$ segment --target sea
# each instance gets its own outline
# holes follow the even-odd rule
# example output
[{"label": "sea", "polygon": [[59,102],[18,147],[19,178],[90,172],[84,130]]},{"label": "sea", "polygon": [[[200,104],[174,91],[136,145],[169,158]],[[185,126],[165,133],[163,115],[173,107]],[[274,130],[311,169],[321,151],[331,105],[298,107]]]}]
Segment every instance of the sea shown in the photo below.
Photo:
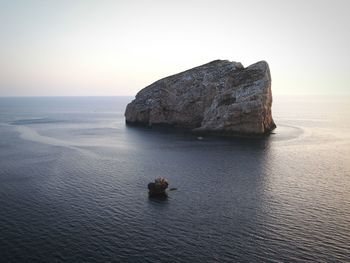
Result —
[{"label": "sea", "polygon": [[[350,97],[275,96],[272,111],[277,127],[270,136],[262,138],[237,138],[199,137],[182,131],[125,126],[124,108],[133,97],[0,97],[0,262],[350,262]],[[147,184],[158,177],[165,177],[169,182],[169,187],[178,189],[169,192],[166,199],[149,198]]]}]

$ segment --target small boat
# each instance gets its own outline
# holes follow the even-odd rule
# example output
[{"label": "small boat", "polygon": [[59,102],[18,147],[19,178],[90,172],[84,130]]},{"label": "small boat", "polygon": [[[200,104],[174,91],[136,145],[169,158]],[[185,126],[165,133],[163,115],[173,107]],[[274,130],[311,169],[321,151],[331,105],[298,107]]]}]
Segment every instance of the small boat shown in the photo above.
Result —
[{"label": "small boat", "polygon": [[148,184],[149,196],[154,197],[162,197],[167,196],[166,189],[167,189],[169,184],[167,180],[165,178],[161,177],[157,178],[156,177],[155,181]]}]

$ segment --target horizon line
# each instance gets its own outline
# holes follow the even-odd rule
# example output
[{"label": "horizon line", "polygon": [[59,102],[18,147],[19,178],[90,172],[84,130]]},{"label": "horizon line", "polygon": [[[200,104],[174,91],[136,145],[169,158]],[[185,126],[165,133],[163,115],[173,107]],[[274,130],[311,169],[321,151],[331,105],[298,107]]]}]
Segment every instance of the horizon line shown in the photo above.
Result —
[{"label": "horizon line", "polygon": [[[0,94],[0,98],[51,98],[58,97],[67,98],[72,97],[70,98],[79,97],[87,97],[85,98],[92,97],[99,97],[103,98],[112,97],[136,97],[136,93],[135,95],[17,95],[1,96]],[[350,94],[346,93],[327,94],[323,93],[324,94],[273,94],[273,97],[301,97],[299,96],[308,97],[314,96],[321,97],[329,97],[350,96]]]}]

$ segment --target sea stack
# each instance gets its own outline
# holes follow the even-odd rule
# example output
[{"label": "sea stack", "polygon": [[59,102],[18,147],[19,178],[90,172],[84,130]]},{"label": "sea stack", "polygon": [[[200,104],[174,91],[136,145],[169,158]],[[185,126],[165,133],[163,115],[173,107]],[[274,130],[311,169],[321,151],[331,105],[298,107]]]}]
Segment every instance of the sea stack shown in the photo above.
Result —
[{"label": "sea stack", "polygon": [[128,104],[125,113],[126,123],[150,126],[168,126],[188,129],[199,134],[211,134],[228,136],[241,135],[256,135],[269,134],[276,126],[273,120],[271,110],[272,100],[270,71],[267,62],[261,61],[245,68],[238,62],[231,62],[227,60],[216,60],[211,62],[165,78],[159,80],[139,91],[134,100]]}]

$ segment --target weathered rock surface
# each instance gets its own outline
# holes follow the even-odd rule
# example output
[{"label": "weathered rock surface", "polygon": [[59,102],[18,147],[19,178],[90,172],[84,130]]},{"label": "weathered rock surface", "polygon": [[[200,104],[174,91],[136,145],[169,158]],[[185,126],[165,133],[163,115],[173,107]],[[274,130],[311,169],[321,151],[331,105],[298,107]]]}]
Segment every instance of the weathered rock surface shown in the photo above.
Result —
[{"label": "weathered rock surface", "polygon": [[223,60],[216,60],[206,64],[159,80],[141,90],[133,101],[127,105],[125,116],[127,124],[141,124],[151,126],[162,125],[187,128],[200,133],[209,133],[221,135],[252,134],[267,134],[276,127],[272,118],[271,109],[272,102],[270,70],[268,65],[264,60],[245,68],[240,63]]}]

